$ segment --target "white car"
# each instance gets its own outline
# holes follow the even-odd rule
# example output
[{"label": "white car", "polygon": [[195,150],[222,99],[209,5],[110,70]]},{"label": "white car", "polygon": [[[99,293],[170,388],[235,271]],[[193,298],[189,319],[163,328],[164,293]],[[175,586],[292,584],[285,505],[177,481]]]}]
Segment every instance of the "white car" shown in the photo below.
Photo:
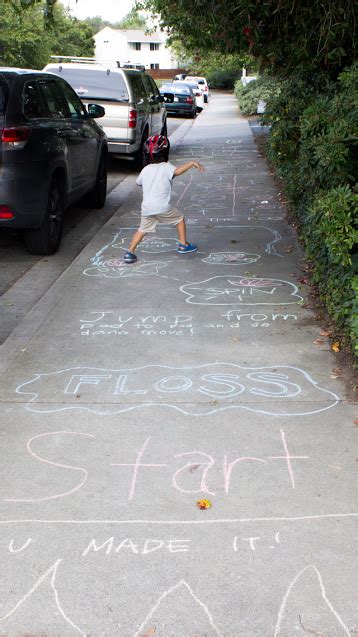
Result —
[{"label": "white car", "polygon": [[209,86],[205,77],[193,76],[188,76],[185,78],[185,82],[194,82],[198,83],[199,86],[203,93],[204,97],[204,101],[206,104],[209,100]]},{"label": "white car", "polygon": [[204,106],[204,96],[202,91],[200,87],[197,82],[190,81],[190,82],[185,79],[185,81],[178,81],[172,82],[179,85],[188,86],[193,90],[196,99],[197,107],[197,112],[199,113],[203,110]]}]

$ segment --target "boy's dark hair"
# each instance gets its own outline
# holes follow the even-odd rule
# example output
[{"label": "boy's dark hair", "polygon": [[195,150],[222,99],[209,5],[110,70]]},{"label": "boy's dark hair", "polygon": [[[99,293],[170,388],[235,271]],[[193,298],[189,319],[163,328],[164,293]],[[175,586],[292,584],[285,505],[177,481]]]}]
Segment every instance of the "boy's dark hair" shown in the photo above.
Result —
[{"label": "boy's dark hair", "polygon": [[147,139],[145,143],[143,148],[144,160],[144,164],[167,162],[169,158],[170,143],[167,137],[163,135],[156,135]]}]

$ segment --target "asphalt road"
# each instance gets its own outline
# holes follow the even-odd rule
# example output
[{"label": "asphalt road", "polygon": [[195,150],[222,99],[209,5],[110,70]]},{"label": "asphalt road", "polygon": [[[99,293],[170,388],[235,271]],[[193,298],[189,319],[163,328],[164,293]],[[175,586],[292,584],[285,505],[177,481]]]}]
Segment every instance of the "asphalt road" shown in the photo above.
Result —
[{"label": "asphalt road", "polygon": [[[0,229],[0,297],[21,277],[32,267],[40,261],[55,260],[60,258],[56,255],[49,257],[41,257],[28,254],[22,242],[21,233],[12,230]],[[88,209],[80,205],[73,206],[66,211],[64,229],[64,243],[69,235],[80,240],[81,235],[86,237],[87,243],[103,224],[107,222],[116,210],[116,206],[109,203],[102,211]],[[108,194],[122,181],[129,175],[135,172],[131,161],[111,158],[109,163],[108,182]],[[168,129],[169,137],[185,120],[179,118],[168,117]],[[73,259],[78,253],[78,247],[83,248],[86,243],[76,241],[73,253]]]}]

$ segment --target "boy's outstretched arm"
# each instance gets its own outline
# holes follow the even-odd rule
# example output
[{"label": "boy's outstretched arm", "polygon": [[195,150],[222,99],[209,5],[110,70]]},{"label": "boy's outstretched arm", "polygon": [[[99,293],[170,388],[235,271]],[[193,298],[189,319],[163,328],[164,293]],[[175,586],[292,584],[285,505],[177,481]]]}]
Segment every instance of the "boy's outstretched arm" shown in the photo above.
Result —
[{"label": "boy's outstretched arm", "polygon": [[192,160],[176,168],[174,172],[174,176],[178,176],[183,174],[184,173],[194,167],[198,169],[198,170],[202,172],[205,170],[204,166],[199,163],[199,162]]}]

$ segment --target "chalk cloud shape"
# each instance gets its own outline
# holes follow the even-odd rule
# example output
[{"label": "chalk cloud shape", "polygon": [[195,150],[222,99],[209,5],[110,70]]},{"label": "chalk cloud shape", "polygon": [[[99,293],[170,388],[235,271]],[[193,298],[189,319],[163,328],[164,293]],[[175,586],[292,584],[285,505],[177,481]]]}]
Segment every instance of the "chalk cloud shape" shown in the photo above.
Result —
[{"label": "chalk cloud shape", "polygon": [[283,306],[300,303],[304,300],[298,293],[298,287],[291,282],[283,280],[273,279],[258,277],[245,277],[237,275],[227,276],[217,276],[195,283],[186,284],[180,287],[180,291],[187,296],[186,302],[190,304],[227,306],[229,305],[238,307],[245,306]]},{"label": "chalk cloud shape", "polygon": [[[291,366],[246,367],[231,363],[216,362],[203,365],[179,367],[160,365],[148,365],[134,368],[112,369],[89,367],[77,367],[62,369],[48,373],[37,373],[29,380],[16,387],[16,394],[29,396],[26,410],[38,413],[50,413],[71,410],[82,410],[101,415],[123,413],[136,409],[164,407],[174,409],[186,415],[201,416],[229,409],[242,409],[258,413],[281,416],[292,416],[311,415],[334,407],[339,400],[336,394],[319,386],[305,370]],[[75,397],[81,393],[81,402]]]},{"label": "chalk cloud shape", "polygon": [[321,574],[315,565],[311,564],[302,569],[294,578],[287,589],[280,607],[273,637],[286,637],[290,635],[306,635],[310,634],[324,637],[330,635],[337,637],[348,637],[352,634],[328,598]]},{"label": "chalk cloud shape", "polygon": [[[155,635],[158,637],[184,637],[196,633],[212,637],[215,635],[219,637],[225,637],[214,622],[214,620],[206,605],[198,598],[190,586],[185,580],[181,580],[167,590],[163,592],[142,623],[136,632],[133,637],[142,637],[149,632],[154,625],[156,629]],[[178,608],[178,597],[182,599]],[[188,608],[193,608],[193,612],[188,612]],[[187,610],[187,615],[183,612]]]}]

